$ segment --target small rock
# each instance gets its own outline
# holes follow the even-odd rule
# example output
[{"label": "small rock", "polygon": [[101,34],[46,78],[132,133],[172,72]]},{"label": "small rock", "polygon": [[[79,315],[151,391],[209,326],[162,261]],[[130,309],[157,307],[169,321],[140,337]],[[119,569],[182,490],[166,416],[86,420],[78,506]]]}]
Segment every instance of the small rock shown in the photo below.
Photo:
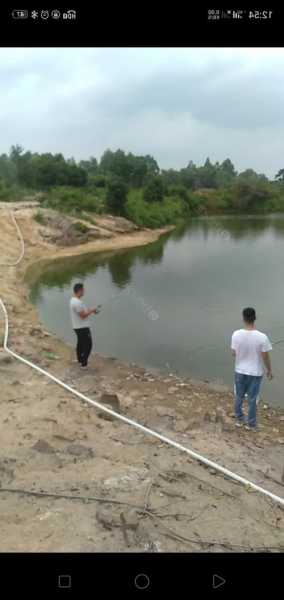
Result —
[{"label": "small rock", "polygon": [[106,529],[112,529],[112,527],[117,527],[117,523],[114,519],[111,508],[107,508],[99,507],[96,512],[96,517],[98,522],[102,524]]},{"label": "small rock", "polygon": [[173,409],[168,407],[158,406],[157,405],[156,410],[157,415],[162,417],[166,416],[175,417],[176,415],[176,411]]},{"label": "small rock", "polygon": [[234,431],[235,427],[229,422],[227,420],[222,423],[222,431],[225,432],[230,432]]},{"label": "small rock", "polygon": [[42,330],[41,329],[37,327],[34,327],[30,329],[30,335],[33,336],[41,335],[42,334]]},{"label": "small rock", "polygon": [[175,424],[175,431],[178,433],[184,433],[188,430],[189,426],[189,424],[183,420],[178,420]]},{"label": "small rock", "polygon": [[3,352],[1,352],[0,357],[0,366],[2,365],[11,364],[12,362],[12,358]]},{"label": "small rock", "polygon": [[115,394],[113,394],[103,393],[99,401],[103,404],[108,404],[114,411],[119,412],[120,410],[120,404],[118,396]]},{"label": "small rock", "polygon": [[211,422],[211,417],[210,413],[207,412],[205,413],[203,418],[205,422]]},{"label": "small rock", "polygon": [[162,430],[166,429],[173,429],[174,425],[174,417],[166,415],[163,415],[163,416],[152,419],[149,421],[148,425],[154,429]]},{"label": "small rock", "polygon": [[266,404],[264,404],[263,406],[263,410],[264,408],[265,410],[269,408],[270,407]]},{"label": "small rock", "polygon": [[115,417],[109,413],[106,412],[101,410],[98,410],[97,415],[100,419],[103,419],[107,421],[115,421],[116,419],[116,417]]},{"label": "small rock", "polygon": [[51,453],[55,453],[55,449],[47,442],[44,440],[40,439],[31,447],[35,450],[39,452],[51,454]]},{"label": "small rock", "polygon": [[[120,509],[116,510],[110,507],[99,507],[96,512],[96,517],[99,523],[101,523],[106,529],[110,530],[114,527],[121,527],[124,525],[125,528],[135,530],[138,528],[139,522],[137,514],[134,510],[124,511],[122,513]],[[121,519],[121,514],[123,515],[124,519]]]},{"label": "small rock", "polygon": [[127,529],[135,530],[138,528],[139,522],[136,510],[131,509],[130,510],[126,510],[122,513],[124,517],[125,525]]},{"label": "small rock", "polygon": [[[116,394],[112,394],[104,393],[103,395],[102,393],[100,400],[99,400],[101,404],[106,404],[106,406],[115,412],[120,413],[120,403],[117,395]],[[115,421],[116,417],[102,410],[99,410],[97,414],[98,414],[98,417],[104,419],[108,421]]]},{"label": "small rock", "polygon": [[172,386],[168,388],[168,392],[169,394],[173,394],[177,392],[178,392],[178,388],[176,386]]},{"label": "small rock", "polygon": [[80,457],[89,458],[93,458],[95,455],[93,449],[89,447],[81,445],[82,444],[71,444],[66,447],[66,452],[71,455]]}]

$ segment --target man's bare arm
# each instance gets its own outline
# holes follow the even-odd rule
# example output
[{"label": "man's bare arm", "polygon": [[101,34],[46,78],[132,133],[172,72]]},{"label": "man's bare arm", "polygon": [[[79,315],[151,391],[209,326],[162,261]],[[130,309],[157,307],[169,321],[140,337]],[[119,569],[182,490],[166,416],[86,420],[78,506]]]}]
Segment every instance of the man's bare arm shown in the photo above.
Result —
[{"label": "man's bare arm", "polygon": [[83,320],[85,319],[92,314],[96,314],[98,312],[96,308],[92,308],[92,309],[83,310],[78,313],[81,319]]},{"label": "man's bare arm", "polygon": [[270,357],[269,352],[262,352],[261,354],[266,368],[267,370],[267,375],[268,379],[272,379],[273,378],[271,361]]}]

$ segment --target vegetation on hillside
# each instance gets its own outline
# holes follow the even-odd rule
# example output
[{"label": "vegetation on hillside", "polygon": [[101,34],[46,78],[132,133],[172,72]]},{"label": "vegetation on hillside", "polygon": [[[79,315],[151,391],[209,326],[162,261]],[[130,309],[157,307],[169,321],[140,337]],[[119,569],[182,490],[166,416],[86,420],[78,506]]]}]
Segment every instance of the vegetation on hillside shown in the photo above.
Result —
[{"label": "vegetation on hillside", "polygon": [[99,161],[94,157],[76,162],[74,158],[65,159],[62,154],[32,153],[17,145],[12,147],[9,153],[0,155],[0,200],[10,201],[31,198],[36,194],[43,207],[47,207],[78,216],[84,211],[96,213],[109,212],[127,217],[140,226],[155,227],[177,223],[196,215],[238,213],[242,212],[261,213],[284,211],[284,169],[280,169],[273,181],[251,169],[238,173],[229,158],[220,163],[213,164],[208,157],[203,166],[196,166],[191,160],[186,167],[179,170],[171,169],[160,169],[155,159],[151,155],[139,156],[119,150],[115,151],[106,150]]}]

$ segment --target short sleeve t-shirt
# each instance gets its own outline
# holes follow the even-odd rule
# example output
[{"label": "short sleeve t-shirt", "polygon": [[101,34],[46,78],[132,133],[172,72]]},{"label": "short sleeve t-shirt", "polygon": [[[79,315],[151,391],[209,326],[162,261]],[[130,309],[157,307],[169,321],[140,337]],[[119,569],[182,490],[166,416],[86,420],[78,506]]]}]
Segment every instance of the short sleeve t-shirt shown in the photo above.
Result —
[{"label": "short sleeve t-shirt", "polygon": [[70,310],[71,318],[73,329],[80,329],[86,327],[90,327],[90,322],[88,317],[82,320],[79,314],[82,310],[86,310],[86,308],[82,301],[78,298],[76,297],[72,297],[70,301]]},{"label": "short sleeve t-shirt", "polygon": [[264,366],[261,353],[270,351],[272,348],[271,342],[265,334],[255,329],[251,330],[241,329],[235,331],[232,336],[231,345],[232,350],[235,350],[236,355],[235,360],[235,371],[238,373],[255,376],[262,376],[264,373]]}]

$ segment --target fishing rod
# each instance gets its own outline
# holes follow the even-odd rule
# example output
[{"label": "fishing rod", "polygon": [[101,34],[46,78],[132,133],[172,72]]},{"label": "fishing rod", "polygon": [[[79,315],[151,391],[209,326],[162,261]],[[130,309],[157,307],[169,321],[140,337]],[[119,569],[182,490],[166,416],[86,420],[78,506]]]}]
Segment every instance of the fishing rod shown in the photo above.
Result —
[{"label": "fishing rod", "polygon": [[280,340],[270,342],[274,345],[276,345],[284,342],[284,339],[280,339]]}]

